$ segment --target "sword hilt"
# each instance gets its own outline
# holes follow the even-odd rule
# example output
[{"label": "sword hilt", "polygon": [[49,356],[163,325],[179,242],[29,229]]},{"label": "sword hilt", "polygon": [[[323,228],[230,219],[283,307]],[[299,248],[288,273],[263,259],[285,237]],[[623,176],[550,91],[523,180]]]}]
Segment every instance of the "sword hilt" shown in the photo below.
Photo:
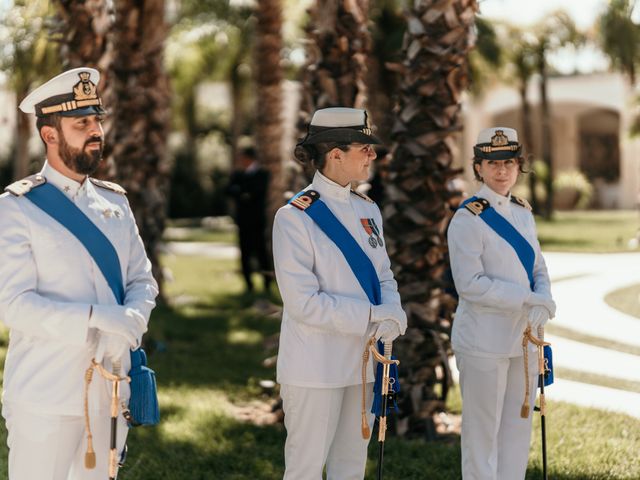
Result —
[{"label": "sword hilt", "polygon": [[384,355],[387,359],[391,359],[392,353],[392,347],[393,345],[391,341],[384,343]]}]

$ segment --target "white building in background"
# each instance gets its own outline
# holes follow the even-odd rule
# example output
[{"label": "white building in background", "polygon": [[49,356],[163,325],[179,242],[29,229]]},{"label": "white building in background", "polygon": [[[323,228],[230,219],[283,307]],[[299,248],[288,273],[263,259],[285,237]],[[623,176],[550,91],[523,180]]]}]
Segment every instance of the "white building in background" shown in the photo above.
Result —
[{"label": "white building in background", "polygon": [[[597,74],[555,77],[548,79],[548,94],[552,119],[552,149],[556,176],[563,171],[579,170],[585,174],[594,186],[596,204],[603,208],[634,208],[638,206],[638,196],[640,192],[640,138],[630,137],[629,131],[633,118],[633,111],[638,112],[638,94],[620,74]],[[470,181],[473,177],[471,166],[472,148],[479,130],[492,126],[514,126],[522,136],[521,101],[517,88],[502,85],[492,89],[479,98],[466,100],[463,108],[464,128],[459,164],[465,166],[465,177]],[[528,97],[532,112],[533,148],[531,153],[540,158],[541,140],[539,86],[538,81],[532,81],[528,93]]]}]

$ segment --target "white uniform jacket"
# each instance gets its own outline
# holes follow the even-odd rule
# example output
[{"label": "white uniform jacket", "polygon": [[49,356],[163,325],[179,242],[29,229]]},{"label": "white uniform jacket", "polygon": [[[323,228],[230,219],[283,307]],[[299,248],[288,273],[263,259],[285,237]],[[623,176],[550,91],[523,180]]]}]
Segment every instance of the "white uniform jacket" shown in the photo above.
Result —
[{"label": "white uniform jacket", "polygon": [[[101,309],[118,309],[117,301],[99,269],[80,241],[64,227],[25,197],[6,193],[0,196],[0,319],[10,328],[10,340],[4,369],[3,402],[45,414],[64,415],[83,415],[84,375],[97,346],[97,331],[88,325],[91,305],[101,305]],[[75,204],[108,238],[118,253],[125,286],[125,304],[148,322],[158,291],[132,212],[124,195],[95,185],[88,179],[80,184],[64,176],[46,163],[41,173],[47,181],[65,193]],[[108,404],[109,384],[95,373],[90,394],[91,411]],[[129,371],[130,360],[128,353],[122,360],[123,371]],[[128,386],[122,382],[122,396],[128,399]]]},{"label": "white uniform jacket", "polygon": [[[473,214],[464,207],[455,213],[448,230],[448,241],[453,278],[460,298],[452,328],[452,345],[455,351],[472,355],[487,357],[513,357],[522,355],[522,334],[526,327],[528,309],[524,304],[531,292],[527,274],[514,249],[479,217]],[[535,291],[551,300],[550,281],[537,237],[534,217],[529,209],[511,202],[511,197],[500,196],[484,184],[476,196],[488,200],[491,206],[510,223],[530,244],[535,252],[534,277]]]},{"label": "white uniform jacket", "polygon": [[[338,247],[316,224],[309,215],[290,205],[279,208],[274,221],[273,234],[273,247],[275,271],[284,306],[277,366],[277,379],[279,383],[307,387],[338,388],[361,383],[362,356],[368,337],[374,332],[369,322],[370,302]],[[384,247],[373,248],[369,243],[369,236],[361,223],[361,219],[373,218],[382,238],[382,217],[376,204],[351,192],[350,186],[342,187],[317,172],[312,183],[307,189],[317,190],[322,200],[351,234],[373,263],[381,284],[382,302],[400,305],[400,299],[390,266],[390,260]],[[373,381],[371,361],[368,371],[368,381]]]}]

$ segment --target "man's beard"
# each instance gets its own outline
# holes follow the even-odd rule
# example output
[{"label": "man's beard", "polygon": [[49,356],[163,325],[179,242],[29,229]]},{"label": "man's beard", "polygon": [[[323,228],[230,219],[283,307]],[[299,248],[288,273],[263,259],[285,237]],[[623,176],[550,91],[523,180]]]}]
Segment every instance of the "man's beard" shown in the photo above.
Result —
[{"label": "man's beard", "polygon": [[[66,141],[61,131],[60,137],[59,154],[64,163],[68,168],[77,173],[83,175],[90,175],[96,171],[102,158],[103,145],[101,137],[92,137],[87,140],[81,149],[76,149],[70,146]],[[97,150],[91,150],[88,154],[85,149],[89,143],[100,141],[100,148]]]}]

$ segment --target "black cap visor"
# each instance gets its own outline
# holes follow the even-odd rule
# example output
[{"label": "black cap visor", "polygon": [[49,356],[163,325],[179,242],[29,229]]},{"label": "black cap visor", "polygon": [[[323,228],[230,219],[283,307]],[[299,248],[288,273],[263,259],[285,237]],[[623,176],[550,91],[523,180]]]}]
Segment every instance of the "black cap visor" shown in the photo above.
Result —
[{"label": "black cap visor", "polygon": [[93,115],[106,115],[106,110],[100,106],[90,106],[84,108],[63,112],[58,112],[58,115],[66,117],[77,117]]},{"label": "black cap visor", "polygon": [[345,145],[354,143],[371,144],[381,144],[380,140],[374,136],[366,134],[360,130],[346,127],[348,128],[335,128],[327,129],[314,133],[310,133],[299,143],[301,144],[334,143],[345,144]]},{"label": "black cap visor", "polygon": [[505,160],[515,158],[520,156],[522,151],[522,146],[514,142],[510,142],[509,147],[493,147],[489,144],[481,144],[474,146],[474,156],[477,158],[489,160]]}]

